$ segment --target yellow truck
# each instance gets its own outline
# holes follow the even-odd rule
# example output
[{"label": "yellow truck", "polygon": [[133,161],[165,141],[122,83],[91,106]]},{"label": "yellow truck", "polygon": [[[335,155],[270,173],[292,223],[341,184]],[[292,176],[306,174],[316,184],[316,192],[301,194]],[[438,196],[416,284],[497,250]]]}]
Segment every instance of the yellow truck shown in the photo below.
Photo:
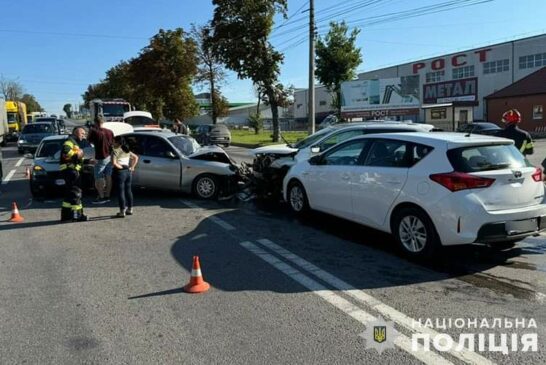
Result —
[{"label": "yellow truck", "polygon": [[9,140],[17,140],[19,134],[27,123],[26,106],[23,102],[15,101],[6,101],[5,104],[7,113],[9,134],[8,137]]}]

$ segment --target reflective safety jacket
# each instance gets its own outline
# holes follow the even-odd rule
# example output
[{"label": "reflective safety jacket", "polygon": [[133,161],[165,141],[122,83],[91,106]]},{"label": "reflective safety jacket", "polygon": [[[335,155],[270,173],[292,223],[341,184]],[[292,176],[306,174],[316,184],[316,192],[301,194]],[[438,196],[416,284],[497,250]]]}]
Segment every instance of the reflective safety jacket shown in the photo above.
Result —
[{"label": "reflective safety jacket", "polygon": [[500,137],[511,139],[515,142],[515,146],[519,149],[522,154],[527,155],[533,154],[534,150],[533,142],[529,133],[521,129],[514,124],[510,124],[502,131],[497,135]]},{"label": "reflective safety jacket", "polygon": [[83,154],[81,158],[78,155],[80,148],[76,140],[71,136],[64,142],[61,152],[60,165],[60,170],[73,169],[77,171],[81,170],[83,163]]}]

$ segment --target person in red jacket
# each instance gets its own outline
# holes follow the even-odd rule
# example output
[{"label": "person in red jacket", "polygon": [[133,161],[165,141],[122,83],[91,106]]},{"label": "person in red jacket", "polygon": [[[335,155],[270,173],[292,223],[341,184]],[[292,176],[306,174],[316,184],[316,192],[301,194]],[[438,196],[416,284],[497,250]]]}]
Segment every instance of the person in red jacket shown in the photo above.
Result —
[{"label": "person in red jacket", "polygon": [[99,116],[95,118],[95,125],[90,130],[88,138],[88,141],[94,145],[95,153],[95,163],[94,167],[95,185],[98,196],[93,202],[95,204],[102,204],[109,201],[112,184],[112,175],[111,152],[114,137],[112,131],[103,127],[103,118]]}]

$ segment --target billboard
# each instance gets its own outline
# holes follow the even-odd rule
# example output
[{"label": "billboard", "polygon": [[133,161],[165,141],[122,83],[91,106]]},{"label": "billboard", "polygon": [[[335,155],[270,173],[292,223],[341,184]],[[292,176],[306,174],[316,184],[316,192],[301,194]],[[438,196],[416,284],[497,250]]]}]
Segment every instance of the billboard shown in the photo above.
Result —
[{"label": "billboard", "polygon": [[477,101],[478,83],[478,79],[476,77],[472,78],[462,79],[423,85],[423,100],[424,104],[431,104],[446,103],[458,101],[474,102]]},{"label": "billboard", "polygon": [[367,80],[359,80],[344,82],[341,86],[341,96],[342,100],[341,107],[342,113],[347,114],[355,115],[367,112],[366,114],[376,111],[387,111],[400,110],[404,110],[404,115],[415,114],[419,113],[420,101],[419,75],[413,75],[404,77],[383,79]]}]

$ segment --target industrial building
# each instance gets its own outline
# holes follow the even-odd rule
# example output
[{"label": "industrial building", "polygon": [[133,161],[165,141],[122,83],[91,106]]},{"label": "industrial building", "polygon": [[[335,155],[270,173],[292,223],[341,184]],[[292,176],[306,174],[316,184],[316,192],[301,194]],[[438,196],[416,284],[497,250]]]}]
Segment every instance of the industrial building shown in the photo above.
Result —
[{"label": "industrial building", "polygon": [[[498,113],[493,115],[488,114],[487,105],[487,97],[531,75],[546,65],[546,34],[535,36],[444,55],[365,72],[358,75],[358,80],[348,82],[343,84],[343,114],[349,118],[410,120],[435,124],[447,130],[453,130],[461,123],[477,120],[491,120],[498,117]],[[320,120],[332,112],[330,95],[324,87],[316,87],[316,119]],[[295,94],[294,114],[296,118],[307,118],[307,89],[298,89]],[[534,117],[525,111],[522,118],[534,121],[529,130],[542,130],[546,128],[546,120],[537,117],[542,113],[535,112]],[[535,102],[535,111],[542,110],[542,104]]]}]

